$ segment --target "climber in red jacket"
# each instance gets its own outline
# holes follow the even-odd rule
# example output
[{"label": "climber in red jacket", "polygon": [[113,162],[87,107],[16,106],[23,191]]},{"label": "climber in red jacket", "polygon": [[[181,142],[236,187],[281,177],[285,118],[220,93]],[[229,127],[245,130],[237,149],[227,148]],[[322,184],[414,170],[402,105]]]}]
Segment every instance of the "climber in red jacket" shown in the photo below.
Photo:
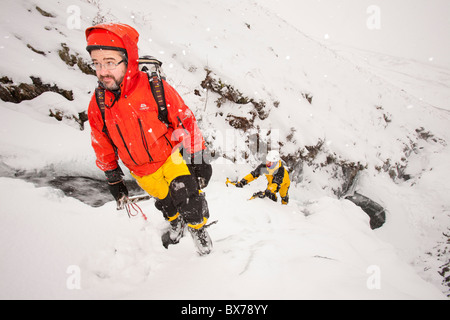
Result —
[{"label": "climber in red jacket", "polygon": [[[91,139],[96,156],[96,164],[105,173],[111,193],[117,201],[122,201],[128,197],[128,191],[122,179],[123,173],[118,164],[119,157],[141,187],[152,196],[157,199],[156,206],[170,223],[170,244],[177,243],[183,234],[186,223],[200,254],[207,254],[211,251],[212,243],[205,227],[209,214],[206,201],[200,190],[208,183],[212,173],[211,166],[203,161],[197,161],[205,149],[205,142],[193,114],[173,87],[163,80],[164,91],[168,114],[168,125],[158,119],[158,107],[150,87],[148,75],[138,69],[138,32],[130,26],[123,24],[100,24],[86,29],[87,48],[99,81],[99,86],[104,89],[104,113],[102,114],[95,93],[90,102],[88,112],[89,122],[92,130]],[[196,162],[187,164],[180,154],[180,148],[184,155],[190,155]]]}]

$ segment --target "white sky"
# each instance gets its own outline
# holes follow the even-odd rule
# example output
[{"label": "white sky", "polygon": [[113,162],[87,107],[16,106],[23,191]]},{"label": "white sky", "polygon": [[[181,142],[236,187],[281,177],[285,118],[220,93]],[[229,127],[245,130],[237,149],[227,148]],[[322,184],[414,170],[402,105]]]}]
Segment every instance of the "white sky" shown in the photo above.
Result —
[{"label": "white sky", "polygon": [[[258,0],[258,4],[268,7],[278,12],[280,16],[302,31],[315,38],[325,41],[325,37],[330,41],[340,43],[354,47],[387,54],[415,59],[424,62],[430,62],[437,65],[450,67],[450,0]],[[379,29],[370,30],[367,26],[368,20],[378,22]],[[367,10],[371,5],[379,9],[379,16],[372,11],[368,14]],[[369,20],[373,18],[378,20]]]}]

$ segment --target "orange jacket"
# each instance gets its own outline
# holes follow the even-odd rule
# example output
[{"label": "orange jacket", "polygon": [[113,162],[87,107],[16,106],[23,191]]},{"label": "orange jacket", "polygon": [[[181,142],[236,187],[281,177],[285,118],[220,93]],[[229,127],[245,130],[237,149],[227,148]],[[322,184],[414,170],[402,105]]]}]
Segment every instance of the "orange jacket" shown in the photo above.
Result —
[{"label": "orange jacket", "polygon": [[127,51],[128,57],[128,66],[127,73],[120,87],[121,91],[119,99],[114,103],[114,94],[106,89],[105,102],[108,107],[105,108],[105,121],[108,135],[103,131],[104,125],[103,119],[94,94],[91,99],[88,111],[89,122],[91,127],[91,142],[97,157],[96,164],[103,171],[117,169],[119,157],[134,174],[141,177],[153,173],[160,168],[174,150],[182,145],[188,153],[194,153],[205,149],[205,143],[196,121],[195,117],[174,88],[164,81],[164,87],[170,125],[168,127],[158,119],[158,108],[151,91],[147,74],[138,70],[138,56],[136,31],[127,25],[106,24],[93,27],[87,29],[86,34],[95,28],[100,28],[108,30],[121,38]]}]

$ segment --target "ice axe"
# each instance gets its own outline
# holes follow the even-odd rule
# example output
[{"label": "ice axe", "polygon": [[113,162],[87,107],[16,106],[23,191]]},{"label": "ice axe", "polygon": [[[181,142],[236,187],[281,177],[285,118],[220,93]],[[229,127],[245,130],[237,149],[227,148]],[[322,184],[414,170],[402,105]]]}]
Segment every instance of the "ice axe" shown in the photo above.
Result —
[{"label": "ice axe", "polygon": [[254,193],[251,198],[247,199],[250,200],[252,200],[256,198],[261,198],[261,199],[266,197],[265,193],[264,191],[261,191]]},{"label": "ice axe", "polygon": [[226,184],[228,188],[228,184],[232,184],[232,185],[236,186],[237,182],[238,181],[232,181],[228,179],[230,178],[227,178],[226,183]]},{"label": "ice axe", "polygon": [[121,210],[126,209],[127,213],[129,217],[135,216],[140,212],[143,218],[147,221],[147,218],[140,207],[136,204],[138,202],[147,200],[151,199],[151,196],[147,195],[140,195],[131,197],[124,196],[117,201],[117,210]]}]

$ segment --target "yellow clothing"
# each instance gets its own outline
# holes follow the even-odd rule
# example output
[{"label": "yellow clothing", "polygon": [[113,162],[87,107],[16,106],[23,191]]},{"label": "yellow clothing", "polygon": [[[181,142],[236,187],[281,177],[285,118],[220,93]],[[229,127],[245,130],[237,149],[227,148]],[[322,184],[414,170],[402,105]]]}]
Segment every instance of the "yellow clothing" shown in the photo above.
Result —
[{"label": "yellow clothing", "polygon": [[[179,151],[173,153],[157,171],[149,175],[141,177],[131,173],[136,180],[139,186],[150,195],[155,198],[162,200],[165,205],[165,210],[162,210],[167,220],[171,222],[176,220],[181,214],[190,228],[198,229],[204,226],[207,222],[209,214],[206,217],[202,215],[203,210],[202,205],[206,203],[201,200],[197,190],[193,190],[193,194],[188,197],[185,203],[187,190],[186,187],[190,185],[189,191],[193,189],[192,180],[188,179],[191,174],[186,164]],[[181,200],[177,193],[184,188],[186,191],[181,191]],[[195,217],[192,216],[193,213],[197,213]],[[173,206],[170,204],[175,202]]]},{"label": "yellow clothing", "polygon": [[173,153],[157,171],[149,175],[142,177],[140,177],[131,172],[132,175],[136,180],[140,187],[153,197],[160,199],[166,198],[169,192],[169,187],[171,182],[176,178],[180,176],[186,175],[190,175],[190,172],[186,164],[179,151]]},{"label": "yellow clothing", "polygon": [[276,199],[276,193],[279,193],[283,204],[287,204],[288,198],[288,192],[290,185],[290,180],[289,175],[280,160],[274,168],[270,169],[264,164],[259,165],[256,169],[242,179],[245,180],[246,184],[258,178],[263,173],[266,177],[268,182],[267,186],[267,190],[274,194]]}]

